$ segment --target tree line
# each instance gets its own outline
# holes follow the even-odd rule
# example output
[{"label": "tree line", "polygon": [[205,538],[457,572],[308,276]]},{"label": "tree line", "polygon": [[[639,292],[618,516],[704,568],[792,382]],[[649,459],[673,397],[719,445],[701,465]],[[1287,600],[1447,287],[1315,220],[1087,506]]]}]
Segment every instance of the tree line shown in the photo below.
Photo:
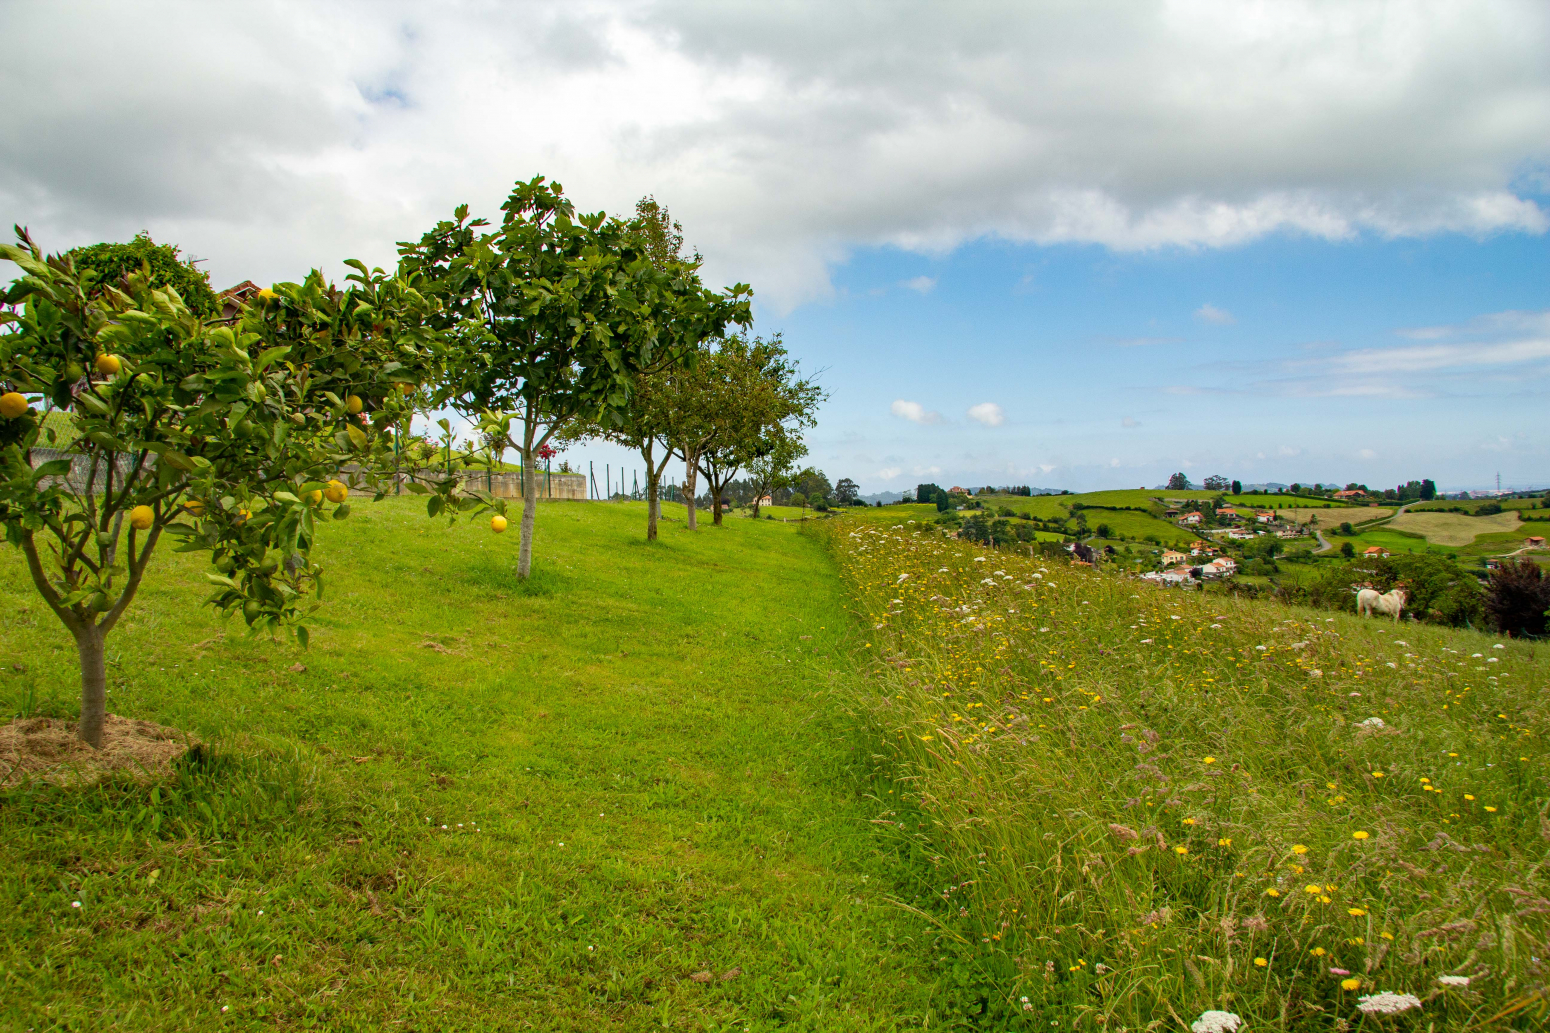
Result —
[{"label": "tree line", "polygon": [[[779,340],[750,335],[752,289],[741,283],[717,292],[702,284],[700,255],[684,252],[681,227],[650,197],[627,218],[578,212],[559,184],[540,176],[516,183],[494,221],[471,217],[465,204],[400,250],[393,271],[350,260],[343,288],[314,268],[301,282],[275,283],[226,316],[204,273],[149,237],[49,255],[21,228],[0,255],[22,271],[0,295],[0,518],[8,543],[22,551],[34,588],[76,641],[82,672],[81,739],[100,746],[105,712],[105,640],[135,596],[161,541],[210,557],[211,606],[242,618],[252,633],[290,630],[303,646],[327,579],[311,548],[326,524],[349,516],[351,488],[381,498],[401,482],[400,437],[415,413],[450,408],[479,426],[456,459],[466,467],[513,447],[529,472],[553,443],[601,436],[639,449],[648,467],[647,538],[656,538],[661,471],[670,455],[686,462],[687,527],[695,528],[694,479],[704,475],[716,501],[741,472],[767,494],[790,478],[823,395]],[[414,470],[404,486],[425,497],[429,517],[488,514],[494,531],[506,529],[507,503],[460,481],[448,467]],[[537,477],[525,477],[517,571],[529,576],[537,506]],[[69,444],[69,456],[33,465],[33,450]]]}]

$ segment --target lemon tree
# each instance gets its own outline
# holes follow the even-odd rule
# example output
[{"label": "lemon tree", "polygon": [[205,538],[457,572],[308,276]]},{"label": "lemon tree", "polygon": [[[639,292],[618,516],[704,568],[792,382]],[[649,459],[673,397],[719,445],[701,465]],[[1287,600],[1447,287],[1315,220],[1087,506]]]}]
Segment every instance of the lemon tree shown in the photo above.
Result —
[{"label": "lemon tree", "polygon": [[[34,587],[76,641],[83,676],[79,738],[99,747],[105,714],[104,642],[133,600],[158,544],[171,537],[179,550],[210,554],[213,606],[240,617],[253,632],[288,630],[306,645],[306,618],[322,595],[323,571],[309,558],[313,540],[324,523],[348,516],[350,486],[380,495],[390,487],[394,465],[390,437],[380,431],[407,417],[418,386],[440,378],[445,352],[426,319],[433,305],[402,281],[353,261],[347,289],[337,289],[314,270],[303,283],[278,283],[226,323],[192,313],[174,287],[156,288],[147,268],[105,286],[68,256],[45,256],[23,231],[18,246],[0,245],[0,257],[20,267],[0,306],[0,516],[7,542],[23,551]],[[35,455],[39,450],[66,448],[61,459]],[[451,483],[435,482],[424,490],[450,494]]]},{"label": "lemon tree", "polygon": [[[537,498],[536,456],[555,436],[582,419],[617,427],[639,375],[690,362],[705,342],[723,338],[729,325],[751,323],[750,289],[742,283],[719,293],[702,286],[696,259],[655,260],[648,235],[640,220],[577,213],[559,185],[540,176],[514,185],[499,226],[485,233],[486,220],[469,218],[466,204],[415,242],[401,245],[400,273],[444,305],[430,324],[447,332],[460,348],[436,399],[479,421],[480,431],[500,447],[516,447],[529,474],[525,479],[517,573],[529,575]],[[434,497],[427,508],[434,517],[443,503]],[[478,505],[496,507],[494,500],[476,499]]]}]

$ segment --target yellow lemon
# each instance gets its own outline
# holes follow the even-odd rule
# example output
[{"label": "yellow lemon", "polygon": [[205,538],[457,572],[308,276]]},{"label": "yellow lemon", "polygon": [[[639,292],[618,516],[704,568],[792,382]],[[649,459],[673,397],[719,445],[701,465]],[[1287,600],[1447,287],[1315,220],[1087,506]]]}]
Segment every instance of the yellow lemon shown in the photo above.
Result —
[{"label": "yellow lemon", "polygon": [[0,416],[7,418],[16,418],[25,414],[28,410],[28,404],[24,396],[15,391],[0,395]]},{"label": "yellow lemon", "polygon": [[345,401],[345,406],[348,413],[352,414],[359,414],[363,408],[363,401],[358,395],[350,394]]},{"label": "yellow lemon", "polygon": [[411,384],[401,383],[398,386],[398,391],[403,395],[408,395],[412,393],[416,390],[416,386]]},{"label": "yellow lemon", "polygon": [[263,288],[257,293],[257,297],[263,301],[270,301],[279,298],[278,294],[270,288]]},{"label": "yellow lemon", "polygon": [[122,363],[118,357],[104,352],[96,357],[95,368],[99,375],[106,377],[113,376],[120,372]]},{"label": "yellow lemon", "polygon": [[323,498],[323,493],[321,489],[315,489],[305,494],[305,501],[310,505],[316,505],[320,504]]},{"label": "yellow lemon", "polygon": [[494,515],[491,520],[491,530],[495,533],[503,533],[506,529],[508,525],[507,519],[503,516],[499,515]]},{"label": "yellow lemon", "polygon": [[245,508],[239,508],[237,512],[237,521],[240,523],[244,522],[251,517],[251,511]]},{"label": "yellow lemon", "polygon": [[335,503],[343,503],[348,496],[348,487],[336,479],[328,481],[323,492],[328,501]]},{"label": "yellow lemon", "polygon": [[141,505],[133,508],[130,515],[130,522],[132,527],[138,530],[148,530],[154,522],[154,510],[149,506]]},{"label": "yellow lemon", "polygon": [[183,508],[186,512],[195,517],[203,516],[205,511],[205,505],[202,500],[192,499],[187,501],[183,504]]}]

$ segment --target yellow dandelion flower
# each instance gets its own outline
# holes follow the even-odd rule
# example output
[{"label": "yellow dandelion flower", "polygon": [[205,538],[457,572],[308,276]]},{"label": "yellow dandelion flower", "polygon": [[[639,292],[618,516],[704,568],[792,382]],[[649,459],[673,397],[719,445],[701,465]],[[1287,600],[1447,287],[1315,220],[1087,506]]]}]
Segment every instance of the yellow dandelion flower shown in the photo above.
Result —
[{"label": "yellow dandelion flower", "polygon": [[1348,914],[1355,917],[1361,917],[1366,915],[1367,913],[1363,908],[1347,908]]},{"label": "yellow dandelion flower", "polygon": [[1216,758],[1212,756],[1207,756],[1202,758],[1202,762],[1206,764],[1211,764],[1216,762]]},{"label": "yellow dandelion flower", "polygon": [[1295,844],[1291,849],[1296,854],[1303,855],[1308,853],[1308,848],[1302,844]]},{"label": "yellow dandelion flower", "polygon": [[1497,807],[1488,805],[1487,804],[1484,808],[1485,811],[1493,813],[1497,811]]},{"label": "yellow dandelion flower", "polygon": [[1464,794],[1464,799],[1470,801],[1474,801],[1475,797],[1470,794]]},{"label": "yellow dandelion flower", "polygon": [[1316,884],[1310,884],[1305,887],[1305,892],[1312,895],[1317,895],[1323,892],[1321,887]]},{"label": "yellow dandelion flower", "polygon": [[1222,847],[1226,847],[1230,846],[1232,841],[1230,837],[1224,837],[1218,839],[1218,845]]},{"label": "yellow dandelion flower", "polygon": [[1364,840],[1369,838],[1369,833],[1364,830],[1357,830],[1352,833],[1352,838],[1359,840]]},{"label": "yellow dandelion flower", "polygon": [[1376,778],[1380,778],[1385,777],[1384,773],[1380,771],[1372,771],[1372,777]]},{"label": "yellow dandelion flower", "polygon": [[1184,846],[1176,846],[1173,851],[1178,855],[1183,856],[1188,854],[1188,848]]},{"label": "yellow dandelion flower", "polygon": [[1195,818],[1185,818],[1183,820],[1183,824],[1190,825],[1194,825],[1197,823]]},{"label": "yellow dandelion flower", "polygon": [[1254,960],[1254,964],[1258,967],[1268,967],[1268,961],[1262,957],[1256,957]]},{"label": "yellow dandelion flower", "polygon": [[1265,891],[1265,895],[1272,897],[1280,897],[1280,891],[1274,888],[1270,888]]},{"label": "yellow dandelion flower", "polygon": [[1327,952],[1323,947],[1317,947],[1310,950],[1310,954],[1316,957],[1323,957]]},{"label": "yellow dandelion flower", "polygon": [[1341,987],[1347,991],[1353,991],[1359,989],[1361,985],[1361,980],[1355,977],[1344,979],[1341,983]]},{"label": "yellow dandelion flower", "polygon": [[1380,937],[1384,939],[1392,941],[1394,937],[1392,933],[1385,931],[1380,933]]}]

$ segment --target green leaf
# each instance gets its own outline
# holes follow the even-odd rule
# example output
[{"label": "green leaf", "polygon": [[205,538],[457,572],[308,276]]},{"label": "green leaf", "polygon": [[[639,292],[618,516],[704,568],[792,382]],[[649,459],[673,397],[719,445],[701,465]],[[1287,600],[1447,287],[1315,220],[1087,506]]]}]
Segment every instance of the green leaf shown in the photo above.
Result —
[{"label": "green leaf", "polygon": [[347,504],[339,504],[333,512],[332,519],[337,520],[341,520],[347,518],[350,512],[350,506]]},{"label": "green leaf", "polygon": [[273,492],[273,498],[278,500],[295,504],[299,504],[301,500],[295,495],[288,491],[281,491]]},{"label": "green leaf", "polygon": [[291,349],[288,345],[265,349],[259,356],[255,364],[255,373],[260,373],[274,361],[289,353]]},{"label": "green leaf", "polygon": [[297,625],[295,628],[295,637],[304,650],[309,648],[309,633],[306,625]]},{"label": "green leaf", "polygon": [[441,495],[433,495],[428,499],[427,508],[427,512],[428,516],[434,518],[440,513],[445,503]]},{"label": "green leaf", "polygon": [[67,459],[57,459],[42,464],[35,469],[33,475],[33,483],[36,484],[41,478],[66,476],[70,471],[72,463]]},{"label": "green leaf", "polygon": [[358,450],[365,451],[368,444],[366,434],[358,427],[352,423],[346,425],[346,431],[349,436],[350,440]]},{"label": "green leaf", "polygon": [[424,495],[431,491],[424,485],[415,481],[408,481],[405,486],[411,493]]}]

